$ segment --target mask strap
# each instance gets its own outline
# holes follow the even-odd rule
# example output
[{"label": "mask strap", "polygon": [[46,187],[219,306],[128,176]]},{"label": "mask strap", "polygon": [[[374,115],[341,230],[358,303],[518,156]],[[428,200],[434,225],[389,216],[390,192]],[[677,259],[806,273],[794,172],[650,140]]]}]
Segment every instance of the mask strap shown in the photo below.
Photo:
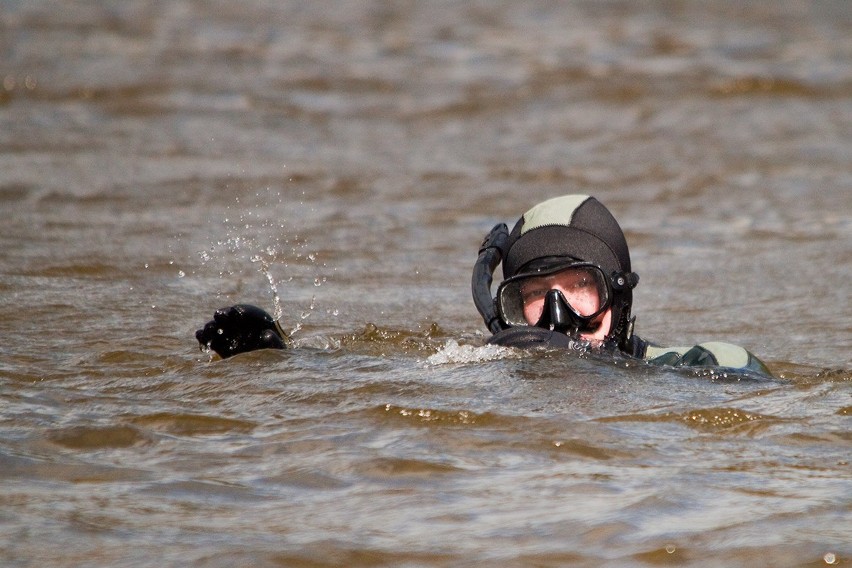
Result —
[{"label": "mask strap", "polygon": [[626,273],[622,272],[613,272],[610,278],[610,282],[613,290],[621,290],[632,289],[637,286],[639,279],[639,275],[633,272]]}]

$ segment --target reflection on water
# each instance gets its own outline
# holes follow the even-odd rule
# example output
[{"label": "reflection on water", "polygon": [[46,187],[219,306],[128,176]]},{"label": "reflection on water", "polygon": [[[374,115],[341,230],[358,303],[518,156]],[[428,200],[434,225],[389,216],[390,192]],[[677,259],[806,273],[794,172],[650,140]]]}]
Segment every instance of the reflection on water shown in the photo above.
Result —
[{"label": "reflection on water", "polygon": [[[0,560],[11,566],[191,565],[195,566],[444,565],[834,565],[850,560],[850,341],[848,284],[850,260],[849,155],[852,108],[852,10],[847,2],[491,3],[193,3],[150,0],[123,4],[7,2],[0,11],[0,200],[6,216],[0,231],[0,294],[4,309],[0,358]],[[468,288],[476,247],[493,223],[512,221],[536,201],[566,192],[592,192],[612,209],[625,228],[640,282],[636,292],[637,333],[667,345],[723,339],[744,345],[765,359],[780,380],[762,380],[720,372],[678,372],[589,355],[521,354],[488,346]],[[279,314],[300,348],[247,354],[222,362],[196,350],[192,333],[217,307],[251,301]]]}]

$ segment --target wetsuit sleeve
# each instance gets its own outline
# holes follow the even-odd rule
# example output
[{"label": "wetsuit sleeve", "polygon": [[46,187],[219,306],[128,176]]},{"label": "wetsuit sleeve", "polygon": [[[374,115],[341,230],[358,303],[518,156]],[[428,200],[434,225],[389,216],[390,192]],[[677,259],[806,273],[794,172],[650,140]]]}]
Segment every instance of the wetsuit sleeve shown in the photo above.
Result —
[{"label": "wetsuit sleeve", "polygon": [[645,359],[654,364],[676,366],[703,367],[722,367],[735,370],[751,371],[769,376],[773,376],[764,363],[749,351],[739,346],[723,342],[708,342],[689,347],[660,347],[649,345],[645,353]]}]

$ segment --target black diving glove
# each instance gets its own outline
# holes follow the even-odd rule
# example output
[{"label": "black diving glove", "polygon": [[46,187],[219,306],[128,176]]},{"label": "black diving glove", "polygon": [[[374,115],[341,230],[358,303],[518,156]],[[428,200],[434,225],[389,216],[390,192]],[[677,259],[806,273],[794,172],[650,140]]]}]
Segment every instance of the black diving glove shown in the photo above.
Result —
[{"label": "black diving glove", "polygon": [[486,341],[490,344],[523,349],[540,347],[541,348],[575,348],[578,343],[563,333],[535,326],[518,326],[499,331]]},{"label": "black diving glove", "polygon": [[287,337],[269,313],[258,307],[246,304],[239,304],[216,310],[213,317],[202,329],[197,330],[195,335],[202,348],[209,347],[224,359],[240,353],[261,349],[285,349]]}]

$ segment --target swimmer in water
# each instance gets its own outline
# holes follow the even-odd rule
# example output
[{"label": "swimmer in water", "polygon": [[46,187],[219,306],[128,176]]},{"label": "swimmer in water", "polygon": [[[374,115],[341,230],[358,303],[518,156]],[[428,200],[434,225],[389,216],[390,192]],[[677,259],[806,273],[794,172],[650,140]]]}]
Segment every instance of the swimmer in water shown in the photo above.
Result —
[{"label": "swimmer in water", "polygon": [[[719,341],[680,347],[659,347],[633,334],[635,318],[631,313],[633,299],[632,292],[639,282],[639,276],[632,271],[629,251],[623,231],[608,209],[593,197],[585,195],[567,195],[548,200],[533,207],[518,220],[511,232],[502,224],[494,227],[481,247],[472,282],[474,301],[493,335],[487,343],[523,348],[537,346],[554,347],[575,345],[577,340],[587,342],[591,347],[620,352],[628,356],[662,365],[700,367],[721,367],[770,375],[769,369],[756,357],[741,347]],[[490,290],[492,274],[501,261],[504,278],[492,300]]]},{"label": "swimmer in water", "polygon": [[[585,195],[566,195],[542,202],[523,214],[510,232],[505,224],[496,225],[483,242],[473,271],[472,288],[474,301],[492,335],[487,343],[516,348],[570,348],[580,346],[620,353],[655,364],[683,367],[718,367],[772,376],[765,364],[744,348],[723,342],[712,342],[680,347],[660,347],[633,334],[635,318],[632,314],[632,292],[640,278],[632,271],[628,247],[622,230],[612,214],[596,198]],[[241,304],[216,311],[213,319],[195,333],[201,347],[208,347],[224,358],[243,352],[266,348],[285,348],[290,340],[271,315],[256,306]],[[497,288],[496,297],[491,296],[492,273],[502,263],[503,280]]]}]

